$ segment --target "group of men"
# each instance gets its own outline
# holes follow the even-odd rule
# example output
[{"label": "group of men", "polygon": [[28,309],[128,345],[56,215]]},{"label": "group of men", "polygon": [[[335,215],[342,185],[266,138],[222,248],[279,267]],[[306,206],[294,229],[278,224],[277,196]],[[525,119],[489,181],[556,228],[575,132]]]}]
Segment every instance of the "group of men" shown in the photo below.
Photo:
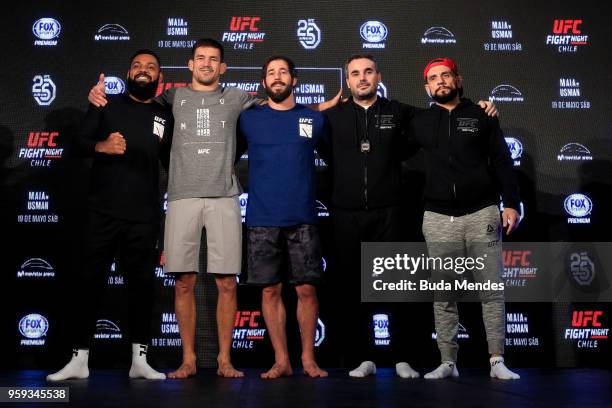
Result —
[{"label": "group of men", "polygon": [[[509,154],[496,119],[486,115],[496,113],[490,103],[480,102],[481,107],[462,97],[462,79],[453,60],[436,58],[424,70],[425,88],[435,103],[426,111],[380,97],[375,94],[381,75],[372,55],[353,55],[345,65],[346,82],[352,97],[342,102],[338,98],[311,108],[296,103],[292,92],[298,78],[295,64],[287,56],[272,56],[263,64],[261,80],[268,98],[262,101],[236,88],[220,86],[220,78],[227,68],[222,45],[214,39],[200,39],[194,44],[188,65],[192,75],[191,86],[170,89],[155,99],[155,90],[162,77],[160,60],[152,50],[138,50],[131,59],[125,95],[105,96],[103,76],[89,94],[90,105],[77,143],[83,152],[94,157],[87,227],[84,277],[78,294],[84,321],[93,323],[80,329],[71,360],[63,369],[46,377],[51,381],[88,377],[89,344],[104,279],[118,249],[120,264],[125,272],[130,300],[130,334],[133,350],[130,378],[164,379],[166,375],[153,369],[146,361],[153,296],[153,269],[159,222],[158,157],[169,170],[168,205],[164,235],[165,273],[176,275],[175,308],[182,344],[182,364],[168,378],[186,378],[196,374],[195,333],[196,322],[195,293],[202,229],[206,230],[207,260],[206,272],[214,275],[218,292],[216,313],[219,347],[217,375],[224,377],[243,377],[232,364],[230,354],[234,318],[237,308],[237,274],[241,272],[242,235],[238,181],[233,167],[243,141],[249,152],[249,196],[246,219],[248,284],[262,286],[262,310],[275,355],[275,363],[261,378],[278,378],[292,374],[285,331],[286,313],[281,294],[284,283],[294,286],[297,296],[297,319],[300,328],[303,372],[312,378],[328,376],[315,362],[314,341],[318,312],[317,287],[323,276],[315,203],[315,149],[331,165],[333,181],[332,197],[337,274],[345,280],[360,280],[359,254],[361,241],[399,241],[400,220],[401,162],[419,149],[424,149],[428,164],[423,231],[427,242],[453,241],[466,252],[474,242],[498,240],[489,250],[492,262],[489,279],[500,280],[501,224],[510,232],[518,225],[518,190]],[[456,375],[458,314],[455,302],[433,303],[442,364],[424,378],[442,378]],[[503,364],[504,313],[503,296],[483,301],[483,314],[491,358],[491,377],[506,379],[519,378]],[[359,378],[376,373],[373,361],[364,361],[348,374]],[[397,374],[407,379],[419,376],[407,362],[396,365]],[[358,307],[358,292],[339,302],[344,307]],[[498,208],[500,192],[506,205],[501,217]],[[462,132],[464,118],[470,118],[471,130]]]}]

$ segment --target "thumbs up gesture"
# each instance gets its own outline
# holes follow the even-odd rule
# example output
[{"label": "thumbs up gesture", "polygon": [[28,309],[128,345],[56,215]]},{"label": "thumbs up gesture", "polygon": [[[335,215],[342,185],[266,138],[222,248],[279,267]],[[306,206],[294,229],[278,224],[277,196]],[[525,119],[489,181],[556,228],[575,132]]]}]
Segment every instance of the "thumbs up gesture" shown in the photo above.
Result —
[{"label": "thumbs up gesture", "polygon": [[100,73],[99,80],[97,83],[90,91],[88,97],[89,102],[97,107],[101,107],[106,106],[107,102],[105,90],[105,84],[104,80],[105,78],[104,73]]}]

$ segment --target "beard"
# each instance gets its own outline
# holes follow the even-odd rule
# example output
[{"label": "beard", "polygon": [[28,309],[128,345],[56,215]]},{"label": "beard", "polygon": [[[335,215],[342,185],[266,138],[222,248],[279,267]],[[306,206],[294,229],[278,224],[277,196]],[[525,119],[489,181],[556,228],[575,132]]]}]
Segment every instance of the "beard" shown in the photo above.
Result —
[{"label": "beard", "polygon": [[455,89],[450,89],[448,93],[444,95],[438,95],[436,94],[432,95],[432,99],[436,102],[438,103],[445,104],[453,100],[457,97],[458,93],[458,88],[453,88]]},{"label": "beard", "polygon": [[359,90],[358,88],[354,90],[354,93],[351,89],[351,93],[354,99],[359,100],[369,100],[375,97],[376,95],[376,88],[374,88],[368,92],[363,94],[359,94]]},{"label": "beard", "polygon": [[[280,103],[284,101],[291,95],[292,91],[292,87],[280,82],[274,82],[269,88],[266,84],[265,91],[268,96],[272,101],[276,103]],[[286,85],[286,87],[280,91],[275,91],[271,88],[276,84]]]},{"label": "beard", "polygon": [[[157,90],[159,79],[158,77],[155,81],[149,80],[148,82],[142,81],[138,81],[134,79],[128,77],[127,82],[127,89],[129,94],[135,98],[141,101],[145,101],[154,98]],[[147,77],[151,79],[148,75],[144,75]],[[136,78],[142,75],[137,75]]]},{"label": "beard", "polygon": [[353,94],[353,98],[359,100],[369,100],[375,97],[376,95],[376,90],[373,91],[365,94]]}]

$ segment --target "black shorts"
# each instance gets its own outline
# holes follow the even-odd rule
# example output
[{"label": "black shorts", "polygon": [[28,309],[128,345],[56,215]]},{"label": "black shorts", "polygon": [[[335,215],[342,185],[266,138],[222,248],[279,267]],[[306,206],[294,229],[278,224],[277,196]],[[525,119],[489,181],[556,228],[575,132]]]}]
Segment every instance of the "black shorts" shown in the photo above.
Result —
[{"label": "black shorts", "polygon": [[[249,284],[266,286],[276,284],[283,281],[282,266],[288,264],[287,281],[294,285],[305,284],[315,284],[321,280],[323,274],[321,248],[317,228],[313,225],[301,224],[296,226],[284,227],[248,227],[248,240],[247,257],[248,265],[247,272]],[[288,262],[284,263],[285,258]]]}]

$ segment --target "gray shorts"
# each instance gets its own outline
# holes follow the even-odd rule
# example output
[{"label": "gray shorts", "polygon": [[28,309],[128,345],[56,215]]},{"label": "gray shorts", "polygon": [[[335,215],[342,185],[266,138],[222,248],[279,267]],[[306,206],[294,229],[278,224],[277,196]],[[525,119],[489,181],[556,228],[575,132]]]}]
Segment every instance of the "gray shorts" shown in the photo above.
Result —
[{"label": "gray shorts", "polygon": [[201,198],[182,199],[169,202],[165,224],[164,243],[165,264],[164,271],[170,273],[199,272],[199,259],[202,228],[206,228],[207,248],[207,272],[217,274],[239,274],[241,270],[242,242],[242,225],[238,196],[231,197]]}]

